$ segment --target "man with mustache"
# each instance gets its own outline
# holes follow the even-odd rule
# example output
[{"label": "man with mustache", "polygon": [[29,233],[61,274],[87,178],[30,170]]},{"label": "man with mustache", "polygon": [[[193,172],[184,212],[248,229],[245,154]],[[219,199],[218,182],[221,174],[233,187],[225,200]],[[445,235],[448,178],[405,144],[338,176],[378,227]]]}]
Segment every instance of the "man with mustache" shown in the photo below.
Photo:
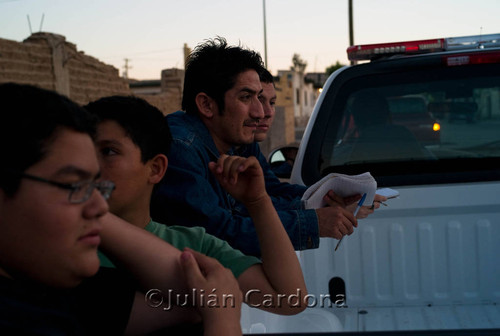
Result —
[{"label": "man with mustache", "polygon": [[[260,149],[259,143],[265,140],[271,128],[275,114],[275,105],[277,97],[274,83],[274,79],[271,73],[264,69],[260,74],[260,78],[263,90],[259,98],[263,107],[265,117],[259,121],[259,125],[255,133],[255,142],[249,145],[243,145],[238,148],[238,154],[244,157],[255,156],[259,161],[264,173],[266,185],[266,190],[273,199],[273,204],[277,210],[288,210],[293,209],[300,210],[302,206],[301,201],[303,194],[308,188],[304,186],[280,181],[278,177],[282,177],[280,173],[289,175],[291,171],[297,151],[290,147],[284,153],[286,161],[280,165],[272,168],[262,153]],[[349,211],[354,212],[357,205],[356,202],[352,203],[352,200],[357,200],[357,198],[350,198],[341,199],[335,195],[333,190],[326,195],[329,204],[336,206],[343,203]],[[365,218],[380,207],[380,202],[384,202],[388,199],[381,195],[375,195],[373,206],[363,206],[357,214],[356,218],[359,219]],[[244,207],[240,206],[236,206],[235,208],[245,213]]]},{"label": "man with mustache", "polygon": [[[153,220],[160,222],[173,222],[205,227],[207,232],[226,240],[234,247],[247,254],[259,256],[260,250],[254,226],[250,217],[238,209],[241,205],[225,192],[208,168],[209,162],[217,161],[220,155],[225,154],[231,155],[238,154],[238,147],[253,144],[260,121],[266,117],[259,98],[263,91],[259,75],[264,69],[260,55],[250,50],[235,46],[229,46],[222,37],[198,45],[190,56],[186,69],[182,105],[184,111],[179,111],[166,117],[173,135],[173,143],[169,158],[170,167],[152,200],[151,207]],[[351,234],[357,222],[352,213],[344,208],[345,204],[314,210],[290,209],[277,211],[295,249],[300,250],[319,247],[319,236],[340,238],[344,235]]]}]

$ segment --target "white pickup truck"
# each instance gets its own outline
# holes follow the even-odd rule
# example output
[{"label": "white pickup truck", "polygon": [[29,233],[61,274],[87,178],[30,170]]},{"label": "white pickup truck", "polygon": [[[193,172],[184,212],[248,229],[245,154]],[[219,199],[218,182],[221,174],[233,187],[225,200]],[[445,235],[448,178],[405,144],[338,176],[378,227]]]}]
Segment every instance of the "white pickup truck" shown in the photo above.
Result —
[{"label": "white pickup truck", "polygon": [[358,174],[368,171],[376,178],[379,187],[388,187],[399,191],[399,197],[389,200],[366,219],[362,219],[354,233],[344,239],[338,250],[334,251],[337,240],[322,238],[318,249],[298,252],[310,295],[310,307],[297,316],[285,317],[268,314],[245,308],[242,324],[245,333],[355,334],[500,335],[500,34],[490,35],[356,46],[350,47],[347,52],[351,60],[370,60],[362,64],[345,67],[332,74],[325,84],[305,132],[292,170],[291,183],[310,185],[329,173]]}]

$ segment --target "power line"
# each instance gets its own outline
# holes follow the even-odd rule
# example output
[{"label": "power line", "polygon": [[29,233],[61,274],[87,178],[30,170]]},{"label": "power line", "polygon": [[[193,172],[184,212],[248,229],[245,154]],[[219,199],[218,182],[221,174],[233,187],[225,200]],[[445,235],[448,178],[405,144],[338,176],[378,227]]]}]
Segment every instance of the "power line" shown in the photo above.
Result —
[{"label": "power line", "polygon": [[[157,53],[168,52],[175,51],[179,51],[179,48],[173,48],[171,49],[155,50],[151,51],[147,51],[131,53],[127,52],[127,55],[131,56],[138,55],[145,55]],[[110,59],[108,58],[122,57],[122,55],[119,55],[105,56],[106,55],[102,56],[101,57]]]}]

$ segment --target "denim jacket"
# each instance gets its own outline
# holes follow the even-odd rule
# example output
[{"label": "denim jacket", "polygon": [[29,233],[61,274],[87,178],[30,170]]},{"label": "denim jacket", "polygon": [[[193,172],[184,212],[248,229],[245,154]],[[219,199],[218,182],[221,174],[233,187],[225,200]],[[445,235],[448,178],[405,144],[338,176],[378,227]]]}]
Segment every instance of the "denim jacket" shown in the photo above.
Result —
[{"label": "denim jacket", "polygon": [[[207,163],[218,160],[219,154],[208,130],[198,117],[179,111],[166,116],[173,138],[173,142],[168,157],[169,164],[165,176],[154,192],[151,204],[151,213],[153,220],[174,225],[197,226],[205,227],[207,232],[227,241],[234,247],[249,255],[260,256],[260,249],[255,229],[252,220],[241,205],[224,190],[209,170]],[[278,186],[279,181],[270,170],[258,146],[259,145],[246,147],[243,154],[256,155],[261,163],[265,163],[266,184],[270,181],[272,187],[268,191],[274,202],[282,222],[296,250],[300,250],[319,247],[318,219],[314,210],[304,210],[300,208],[300,202],[289,202],[287,209],[285,205],[287,200],[291,200],[291,190],[297,193],[302,187]],[[284,190],[285,194],[281,196],[271,194],[270,190],[277,191]],[[230,150],[229,155],[237,154],[234,150]]]},{"label": "denim jacket", "polygon": [[[307,187],[301,185],[282,182],[275,175],[266,159],[262,153],[259,144],[255,142],[254,143],[240,147],[237,151],[237,155],[244,157],[256,156],[263,170],[265,180],[266,190],[271,197],[274,205],[277,210],[288,210],[293,209],[298,210],[303,209],[301,199]],[[314,218],[307,219],[314,221]]]}]

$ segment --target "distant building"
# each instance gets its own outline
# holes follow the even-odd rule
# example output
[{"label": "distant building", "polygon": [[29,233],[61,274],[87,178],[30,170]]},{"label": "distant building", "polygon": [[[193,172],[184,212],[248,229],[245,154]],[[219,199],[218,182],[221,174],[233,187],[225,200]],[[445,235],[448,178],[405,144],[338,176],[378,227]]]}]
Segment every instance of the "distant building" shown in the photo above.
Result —
[{"label": "distant building", "polygon": [[131,90],[134,94],[147,95],[154,95],[162,93],[161,88],[161,81],[162,80],[158,79],[156,80],[129,80],[129,86]]},{"label": "distant building", "polygon": [[184,70],[173,68],[171,69],[166,69],[161,71],[161,79],[157,80],[130,80],[129,83],[132,94],[140,96],[145,99],[153,105],[157,107],[162,111],[164,115],[169,114],[181,109],[181,105],[184,79]]},{"label": "distant building", "polygon": [[318,73],[320,72],[315,72],[313,73],[307,73],[305,76],[305,81],[308,82],[312,83],[315,89],[319,89],[323,87],[325,83],[328,78],[328,75],[324,72]]},{"label": "distant building", "polygon": [[319,93],[318,89],[310,82],[306,82],[302,73],[290,70],[282,70],[277,72],[279,80],[278,82],[279,86],[282,90],[284,96],[284,100],[280,100],[281,103],[293,106],[295,121],[295,131],[296,133],[295,140],[299,141],[310,117],[315,103]]}]

